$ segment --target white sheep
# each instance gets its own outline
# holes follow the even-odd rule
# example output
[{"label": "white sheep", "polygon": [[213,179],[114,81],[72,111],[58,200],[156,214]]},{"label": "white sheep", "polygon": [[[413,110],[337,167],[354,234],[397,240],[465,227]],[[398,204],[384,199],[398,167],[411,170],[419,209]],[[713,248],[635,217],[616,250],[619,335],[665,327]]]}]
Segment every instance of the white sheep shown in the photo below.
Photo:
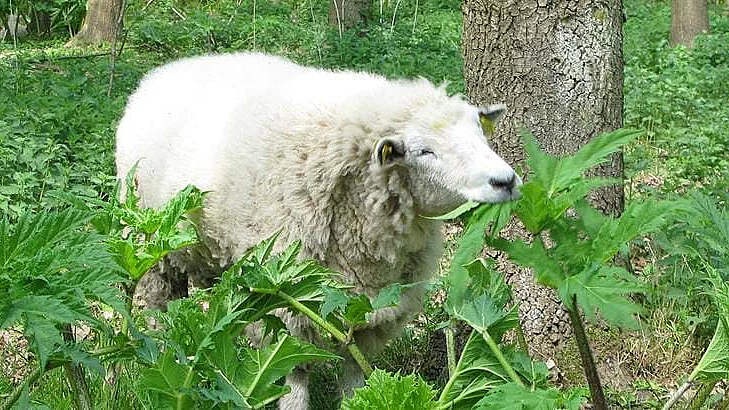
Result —
[{"label": "white sheep", "polygon": [[[343,274],[342,279],[356,291],[372,297],[388,284],[423,282],[436,272],[443,249],[440,221],[424,218],[449,211],[466,201],[497,202],[516,198],[521,180],[510,167],[489,148],[482,128],[490,129],[505,109],[502,105],[479,109],[424,80],[391,81],[373,74],[302,67],[282,58],[253,52],[184,59],[164,66],[147,75],[129,101],[117,133],[117,174],[123,177],[138,160],[136,181],[144,206],[159,206],[190,183],[210,193],[197,220],[203,242],[196,250],[177,256],[172,265],[198,279],[216,275],[256,243],[282,228],[284,242],[301,239],[303,256],[310,257]],[[383,309],[373,314],[370,325],[355,332],[356,343],[369,355],[380,350],[422,306],[424,291],[421,285],[408,288],[397,307]],[[286,379],[293,391],[279,401],[281,409],[306,409],[308,405],[308,374],[299,369]],[[346,361],[342,384],[345,391],[363,383],[362,374],[351,359]],[[311,330],[308,321],[288,319],[289,328],[295,335],[304,336]]]}]

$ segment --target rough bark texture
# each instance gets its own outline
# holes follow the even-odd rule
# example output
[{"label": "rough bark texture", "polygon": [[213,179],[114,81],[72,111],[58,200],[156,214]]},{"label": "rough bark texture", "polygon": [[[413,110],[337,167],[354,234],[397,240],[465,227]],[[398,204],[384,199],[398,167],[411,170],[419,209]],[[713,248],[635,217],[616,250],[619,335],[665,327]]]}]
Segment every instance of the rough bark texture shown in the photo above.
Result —
[{"label": "rough bark texture", "polygon": [[692,47],[695,37],[700,34],[709,32],[709,23],[707,5],[707,0],[672,0],[671,19],[670,46],[683,45],[687,47]]},{"label": "rough bark texture", "polygon": [[[617,129],[622,125],[622,1],[564,0],[464,0],[464,52],[466,89],[470,100],[478,105],[504,101],[509,109],[492,140],[495,150],[514,165],[523,164],[524,154],[518,133],[522,129],[530,131],[547,151],[554,154],[571,153],[602,132]],[[535,284],[531,272],[520,270],[500,257],[507,279],[514,287],[526,336],[533,351],[538,357],[557,359],[556,352],[571,333],[568,316],[559,303],[555,293]],[[623,187],[612,187],[593,195],[594,204],[607,213],[619,214],[623,206]],[[620,178],[622,174],[622,157],[616,155],[611,163],[595,171],[601,174]],[[522,234],[517,226],[513,226],[507,236]]]},{"label": "rough bark texture", "polygon": [[117,33],[117,26],[122,10],[123,0],[88,0],[87,5],[87,13],[84,19],[84,23],[78,33],[69,41],[68,45],[75,46],[79,46],[98,45],[108,43],[112,43]]},{"label": "rough bark texture", "polygon": [[329,19],[330,26],[337,26],[344,30],[363,24],[370,20],[372,16],[372,0],[330,0]]}]

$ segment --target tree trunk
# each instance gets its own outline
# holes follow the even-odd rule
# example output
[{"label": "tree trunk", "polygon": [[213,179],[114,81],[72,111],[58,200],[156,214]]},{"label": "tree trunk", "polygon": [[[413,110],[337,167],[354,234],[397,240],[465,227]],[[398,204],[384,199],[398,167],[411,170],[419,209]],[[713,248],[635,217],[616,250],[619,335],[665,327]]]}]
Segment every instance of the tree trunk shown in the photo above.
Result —
[{"label": "tree trunk", "polygon": [[41,4],[36,4],[31,11],[29,22],[27,28],[28,33],[38,37],[46,37],[50,35],[51,27],[51,20],[50,16],[47,12],[43,11],[39,11],[37,6]]},{"label": "tree trunk", "polygon": [[329,17],[329,25],[340,27],[340,30],[345,30],[368,22],[372,16],[372,0],[330,0]]},{"label": "tree trunk", "polygon": [[67,45],[72,46],[88,46],[112,43],[117,34],[117,30],[121,30],[121,24],[120,17],[122,12],[123,0],[88,0],[87,5],[87,13],[84,19],[84,23],[78,33],[69,41]]},{"label": "tree trunk", "polygon": [[[518,133],[522,128],[532,133],[544,149],[553,154],[573,153],[598,134],[619,128],[622,124],[623,85],[622,46],[622,1],[573,0],[465,0],[463,41],[466,88],[470,100],[478,105],[501,102],[507,103],[507,113],[490,141],[497,152],[514,165],[523,164],[524,154]],[[556,354],[571,333],[568,316],[555,293],[536,284],[531,273],[504,262],[502,255],[500,262],[519,302],[524,331],[533,353],[538,353],[538,357],[560,359]],[[623,207],[623,188],[618,186],[605,189],[593,195],[593,203],[604,212],[619,214]],[[601,175],[622,178],[622,156],[616,155],[610,163],[595,171]],[[523,233],[516,227],[512,226],[506,237]]]},{"label": "tree trunk", "polygon": [[671,19],[671,28],[669,42],[671,47],[681,45],[692,48],[695,37],[700,34],[709,32],[709,23],[707,5],[707,0],[672,0]]}]

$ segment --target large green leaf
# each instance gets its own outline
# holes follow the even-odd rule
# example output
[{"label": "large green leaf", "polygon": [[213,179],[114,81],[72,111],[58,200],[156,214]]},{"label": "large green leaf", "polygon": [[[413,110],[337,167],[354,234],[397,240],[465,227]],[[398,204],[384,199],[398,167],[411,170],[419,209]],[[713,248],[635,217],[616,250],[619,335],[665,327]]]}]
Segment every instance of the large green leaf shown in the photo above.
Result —
[{"label": "large green leaf", "polygon": [[689,376],[689,380],[698,380],[704,383],[712,383],[722,379],[729,379],[729,285],[719,277],[718,273],[710,267],[706,267],[709,271],[709,275],[714,286],[712,292],[713,299],[719,313],[719,318],[715,332],[710,343],[696,367]]},{"label": "large green leaf", "polygon": [[565,279],[565,274],[562,267],[547,250],[544,246],[540,237],[536,237],[530,245],[520,239],[516,239],[511,241],[500,239],[490,240],[488,243],[498,249],[505,251],[510,259],[518,264],[532,268],[534,271],[537,282],[543,285],[555,288],[561,287]]},{"label": "large green leaf", "polygon": [[109,255],[103,241],[104,237],[88,231],[86,225],[94,215],[90,211],[64,210],[55,212],[47,212],[35,215],[22,214],[14,226],[6,220],[0,221],[0,235],[3,239],[0,243],[0,328],[6,328],[17,324],[21,325],[33,351],[44,366],[53,353],[61,351],[67,343],[61,336],[59,329],[63,326],[82,322],[99,332],[113,332],[108,324],[96,319],[91,309],[92,302],[101,301],[125,315],[126,304],[119,289],[124,280]]},{"label": "large green leaf", "polygon": [[366,381],[367,386],[356,390],[354,396],[344,400],[341,406],[341,410],[420,410],[437,409],[434,399],[435,393],[430,385],[417,375],[402,376],[398,373],[393,375],[377,368]]},{"label": "large green leaf", "polygon": [[628,295],[632,293],[644,292],[645,288],[639,283],[637,279],[620,267],[609,267],[596,264],[587,267],[581,272],[575,275],[568,276],[559,290],[560,295],[564,303],[571,305],[572,296],[576,297],[586,316],[590,320],[595,322],[595,313],[599,310],[604,318],[610,323],[630,328],[636,328],[638,324],[635,317],[640,311],[640,307],[629,299]]},{"label": "large green leaf", "polygon": [[190,362],[186,364],[180,361],[171,348],[162,354],[155,366],[142,370],[136,384],[137,391],[144,393],[151,408],[160,409],[176,409],[193,408],[197,399],[195,391],[189,387],[199,383],[199,377]]},{"label": "large green leaf", "polygon": [[469,337],[464,347],[460,358],[456,366],[455,372],[450,378],[440,395],[438,402],[441,408],[458,409],[470,409],[484,394],[495,386],[508,382],[509,376],[491,350],[480,333],[474,330]]},{"label": "large green leaf", "polygon": [[475,410],[557,410],[561,409],[570,410],[579,410],[585,398],[578,394],[564,394],[555,389],[532,389],[512,383],[507,383],[493,388],[472,408]]},{"label": "large green leaf", "polygon": [[261,349],[243,348],[240,355],[236,354],[229,341],[222,338],[217,339],[215,352],[207,356],[211,363],[216,366],[219,384],[212,390],[217,391],[216,396],[237,403],[246,403],[253,407],[268,403],[285,394],[287,390],[274,383],[288,374],[298,365],[318,360],[331,360],[339,357],[309,344],[302,342],[288,335],[284,332],[280,332],[276,341]]}]

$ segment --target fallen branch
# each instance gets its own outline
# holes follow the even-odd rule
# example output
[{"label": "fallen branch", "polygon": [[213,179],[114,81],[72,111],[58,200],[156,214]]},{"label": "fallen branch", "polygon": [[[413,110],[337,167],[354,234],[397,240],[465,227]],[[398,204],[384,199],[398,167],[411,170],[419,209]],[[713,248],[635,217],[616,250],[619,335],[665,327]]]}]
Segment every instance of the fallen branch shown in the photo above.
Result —
[{"label": "fallen branch", "polygon": [[666,403],[661,410],[668,410],[673,407],[673,406],[694,383],[691,381],[687,381],[676,391]]}]

